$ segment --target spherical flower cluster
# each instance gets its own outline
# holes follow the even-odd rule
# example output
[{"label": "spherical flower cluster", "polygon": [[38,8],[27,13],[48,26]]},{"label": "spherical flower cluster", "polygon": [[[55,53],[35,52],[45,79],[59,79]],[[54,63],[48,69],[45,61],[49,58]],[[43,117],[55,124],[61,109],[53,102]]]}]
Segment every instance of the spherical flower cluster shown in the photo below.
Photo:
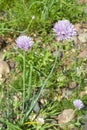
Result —
[{"label": "spherical flower cluster", "polygon": [[76,35],[76,29],[75,29],[73,24],[69,23],[71,22],[67,20],[61,20],[56,23],[55,24],[53,29],[56,34],[58,42],[59,41],[60,41],[72,38],[72,36]]},{"label": "spherical flower cluster", "polygon": [[84,106],[83,102],[79,99],[76,99],[73,103],[75,107],[79,110],[84,107]]},{"label": "spherical flower cluster", "polygon": [[32,46],[34,42],[33,42],[32,38],[24,35],[23,36],[19,36],[16,40],[16,43],[17,47],[26,51],[28,51]]}]

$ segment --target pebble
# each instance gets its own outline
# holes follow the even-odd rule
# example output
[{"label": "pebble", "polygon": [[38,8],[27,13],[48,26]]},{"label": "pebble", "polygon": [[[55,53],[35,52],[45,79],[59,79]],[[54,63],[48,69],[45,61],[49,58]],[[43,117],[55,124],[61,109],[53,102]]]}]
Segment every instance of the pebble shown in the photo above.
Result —
[{"label": "pebble", "polygon": [[63,112],[59,115],[58,116],[58,123],[61,124],[67,123],[74,119],[75,115],[75,113],[73,109],[67,109],[63,110]]},{"label": "pebble", "polygon": [[87,41],[87,33],[80,33],[78,37],[79,41],[82,43],[86,43]]},{"label": "pebble", "polygon": [[0,75],[2,75],[10,73],[10,69],[9,66],[6,61],[0,61]]},{"label": "pebble", "polygon": [[73,81],[69,83],[69,88],[72,89],[76,88],[77,86],[76,82]]},{"label": "pebble", "polygon": [[40,106],[38,102],[37,102],[34,107],[33,110],[35,113],[39,113],[40,109]]}]

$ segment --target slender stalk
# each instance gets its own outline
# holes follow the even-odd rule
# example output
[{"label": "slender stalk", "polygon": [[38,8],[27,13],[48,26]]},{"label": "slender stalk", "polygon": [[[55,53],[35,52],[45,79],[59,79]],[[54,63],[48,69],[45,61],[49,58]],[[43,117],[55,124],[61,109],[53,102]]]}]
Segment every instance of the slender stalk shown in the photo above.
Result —
[{"label": "slender stalk", "polygon": [[57,53],[54,64],[48,76],[44,82],[40,90],[40,91],[36,97],[34,101],[32,101],[31,106],[29,110],[26,114],[26,119],[30,113],[38,100],[41,95],[43,90],[51,76],[53,72],[56,65],[59,54],[59,52],[57,52]]},{"label": "slender stalk", "polygon": [[25,52],[24,50],[23,62],[23,109],[24,111],[24,107],[25,97]]}]

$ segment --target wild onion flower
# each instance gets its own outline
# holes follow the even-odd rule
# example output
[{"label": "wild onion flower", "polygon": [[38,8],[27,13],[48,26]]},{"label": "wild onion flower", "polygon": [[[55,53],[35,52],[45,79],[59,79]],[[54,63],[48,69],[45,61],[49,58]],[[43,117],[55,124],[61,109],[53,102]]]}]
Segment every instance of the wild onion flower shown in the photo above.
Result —
[{"label": "wild onion flower", "polygon": [[56,34],[58,42],[59,41],[66,40],[72,38],[72,36],[76,35],[76,29],[75,29],[73,24],[71,23],[69,22],[71,21],[65,20],[61,20],[56,23],[55,24],[53,29]]},{"label": "wild onion flower", "polygon": [[76,99],[73,103],[75,107],[79,110],[84,107],[84,106],[83,102],[79,99]]},{"label": "wild onion flower", "polygon": [[34,42],[33,42],[32,38],[24,35],[23,36],[19,36],[16,40],[17,47],[26,51],[28,51],[32,46]]}]

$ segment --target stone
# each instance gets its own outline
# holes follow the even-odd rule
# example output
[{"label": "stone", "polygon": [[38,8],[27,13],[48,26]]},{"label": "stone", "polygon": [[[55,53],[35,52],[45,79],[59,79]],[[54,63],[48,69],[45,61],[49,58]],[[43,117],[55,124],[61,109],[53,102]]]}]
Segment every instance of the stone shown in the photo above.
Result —
[{"label": "stone", "polygon": [[2,75],[10,73],[10,69],[9,66],[6,61],[0,61],[0,75]]},{"label": "stone", "polygon": [[72,109],[67,109],[63,110],[63,111],[58,117],[58,123],[61,124],[67,123],[73,120],[75,116],[75,111]]},{"label": "stone", "polygon": [[77,86],[76,82],[73,81],[69,83],[69,88],[72,89],[76,88]]},{"label": "stone", "polygon": [[40,106],[38,102],[37,102],[34,107],[33,110],[35,113],[39,113],[40,109]]},{"label": "stone", "polygon": [[80,33],[78,37],[78,40],[82,43],[86,43],[87,41],[87,33]]}]

